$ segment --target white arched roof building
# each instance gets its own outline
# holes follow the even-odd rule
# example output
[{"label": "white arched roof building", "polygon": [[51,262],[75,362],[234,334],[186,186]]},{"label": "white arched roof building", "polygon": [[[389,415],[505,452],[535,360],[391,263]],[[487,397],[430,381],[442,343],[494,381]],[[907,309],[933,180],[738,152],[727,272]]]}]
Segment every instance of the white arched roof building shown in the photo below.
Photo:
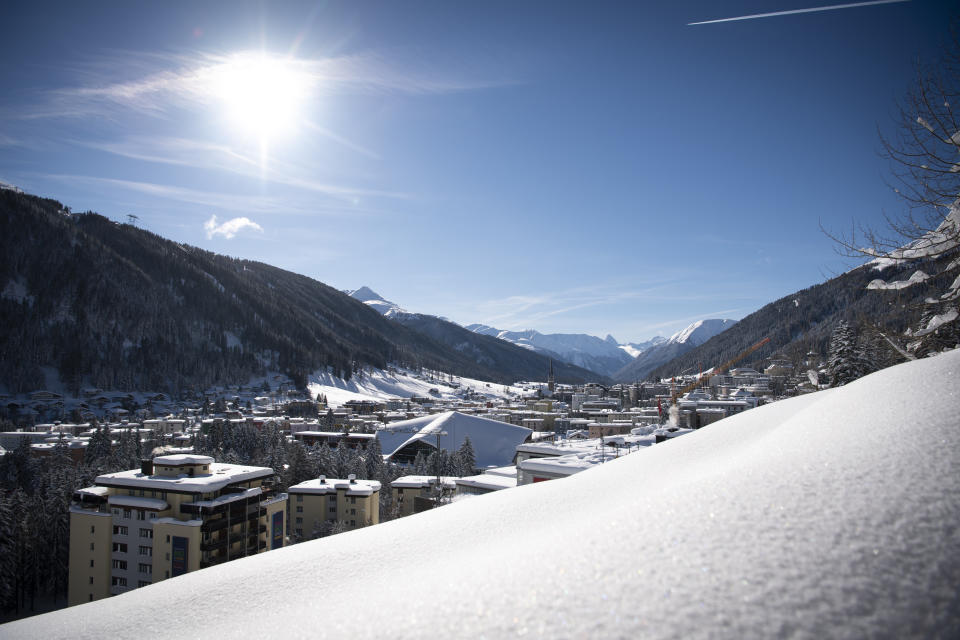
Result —
[{"label": "white arched roof building", "polygon": [[510,465],[516,453],[516,447],[526,441],[532,433],[530,429],[481,417],[452,411],[391,423],[376,433],[385,459],[399,461],[412,460],[417,451],[428,448],[433,451],[437,448],[439,431],[439,447],[450,452],[457,451],[469,435],[475,455],[477,467],[481,469]]}]

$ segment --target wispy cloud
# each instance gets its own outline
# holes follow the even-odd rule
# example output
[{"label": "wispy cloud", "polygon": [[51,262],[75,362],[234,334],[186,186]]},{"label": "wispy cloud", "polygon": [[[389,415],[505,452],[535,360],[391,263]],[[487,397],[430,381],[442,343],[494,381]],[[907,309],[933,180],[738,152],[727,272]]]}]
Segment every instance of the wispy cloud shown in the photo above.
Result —
[{"label": "wispy cloud", "polygon": [[[489,76],[479,71],[462,72],[462,66],[446,65],[436,60],[404,61],[404,56],[369,52],[343,56],[319,58],[280,57],[258,51],[247,51],[225,54],[198,52],[181,55],[163,55],[117,50],[111,55],[104,55],[77,67],[73,75],[85,80],[80,86],[58,88],[48,93],[49,103],[18,114],[20,118],[82,117],[97,114],[109,117],[121,110],[127,109],[154,116],[166,116],[180,108],[208,108],[216,102],[214,91],[223,72],[239,60],[265,55],[279,61],[302,81],[304,91],[318,95],[353,94],[439,94],[468,91],[516,84],[516,80],[499,72]],[[118,68],[123,70],[124,77],[116,78]]]},{"label": "wispy cloud", "polygon": [[896,3],[908,2],[911,0],[872,0],[864,2],[850,3],[780,11],[756,14],[688,23],[688,26],[720,23],[781,16],[845,9]]},{"label": "wispy cloud", "polygon": [[223,144],[185,138],[136,136],[115,142],[73,140],[74,144],[137,160],[215,171],[230,172],[253,180],[271,182],[329,196],[352,204],[359,198],[378,197],[396,199],[408,199],[410,195],[402,192],[374,189],[319,181],[303,175],[303,167],[267,156],[258,158]]},{"label": "wispy cloud", "polygon": [[101,187],[113,190],[118,188],[160,198],[233,212],[241,212],[271,214],[315,214],[319,212],[317,208],[294,204],[287,198],[282,199],[273,197],[222,193],[154,183],[88,176],[55,174],[42,174],[42,178],[91,187]]},{"label": "wispy cloud", "polygon": [[380,160],[381,156],[375,152],[369,149],[333,132],[326,128],[320,126],[310,120],[306,120],[303,124],[320,135],[361,154],[376,160]]},{"label": "wispy cloud", "polygon": [[212,239],[216,235],[221,235],[228,239],[235,237],[238,232],[244,229],[249,229],[263,233],[263,228],[258,224],[246,217],[238,217],[219,223],[215,214],[203,224],[208,239]]}]

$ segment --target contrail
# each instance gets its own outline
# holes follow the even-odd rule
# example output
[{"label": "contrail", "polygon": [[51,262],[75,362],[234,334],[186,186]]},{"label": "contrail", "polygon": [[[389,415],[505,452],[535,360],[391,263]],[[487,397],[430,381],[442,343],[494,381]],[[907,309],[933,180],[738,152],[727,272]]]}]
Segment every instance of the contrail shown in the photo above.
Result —
[{"label": "contrail", "polygon": [[688,26],[718,23],[771,17],[816,12],[876,5],[908,2],[911,0],[873,0],[869,1],[799,9],[772,12],[720,19],[689,23]]}]

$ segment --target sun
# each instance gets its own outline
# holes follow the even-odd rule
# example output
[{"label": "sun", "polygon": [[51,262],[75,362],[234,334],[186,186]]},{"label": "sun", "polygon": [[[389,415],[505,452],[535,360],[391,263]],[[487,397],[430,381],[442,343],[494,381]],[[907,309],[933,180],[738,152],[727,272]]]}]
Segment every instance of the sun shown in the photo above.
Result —
[{"label": "sun", "polygon": [[298,68],[294,60],[258,52],[235,54],[213,69],[211,87],[213,94],[222,104],[224,117],[228,123],[242,134],[256,137],[264,141],[288,134],[296,129],[310,85],[310,76]]}]

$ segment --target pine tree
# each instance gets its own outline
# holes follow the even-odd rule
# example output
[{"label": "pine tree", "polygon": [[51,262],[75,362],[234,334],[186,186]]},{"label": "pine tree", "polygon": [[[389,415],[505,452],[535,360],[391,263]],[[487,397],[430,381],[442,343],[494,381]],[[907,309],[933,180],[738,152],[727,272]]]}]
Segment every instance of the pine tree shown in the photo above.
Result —
[{"label": "pine tree", "polygon": [[466,436],[463,443],[457,452],[458,462],[457,475],[460,477],[471,475],[475,472],[476,466],[476,456],[469,436]]},{"label": "pine tree", "polygon": [[854,380],[865,374],[867,369],[865,359],[859,346],[855,332],[845,321],[841,321],[834,330],[831,337],[828,361],[828,370],[831,386],[841,386]]}]

